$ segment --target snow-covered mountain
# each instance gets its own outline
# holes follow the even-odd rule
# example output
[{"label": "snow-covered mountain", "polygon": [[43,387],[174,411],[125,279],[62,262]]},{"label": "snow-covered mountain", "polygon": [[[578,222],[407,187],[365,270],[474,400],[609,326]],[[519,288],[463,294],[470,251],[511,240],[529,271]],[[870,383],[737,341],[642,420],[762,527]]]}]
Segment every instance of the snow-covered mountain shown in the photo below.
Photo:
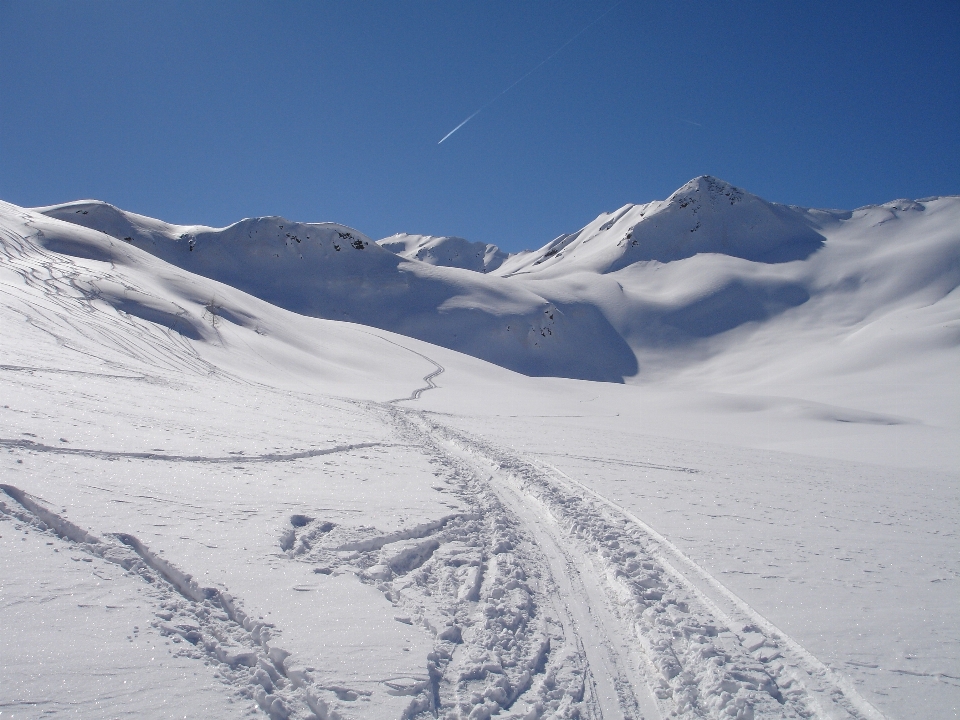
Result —
[{"label": "snow-covered mountain", "polygon": [[[356,322],[424,340],[528,374],[612,381],[669,372],[713,356],[754,358],[753,342],[769,347],[766,335],[797,339],[791,353],[813,353],[816,362],[850,363],[850,352],[877,353],[883,337],[864,331],[889,316],[928,331],[921,342],[930,349],[952,347],[951,330],[931,320],[955,309],[960,251],[960,197],[893,202],[852,211],[811,210],[771,203],[717,179],[705,176],[692,180],[663,201],[626,206],[538,249],[507,257],[495,247],[458,239],[407,235],[374,242],[356,230],[332,223],[294,223],[279,217],[245,220],[223,229],[170,225],[91,200],[37,209],[42,214],[103,232],[182,268],[236,287],[278,306],[306,315]],[[70,250],[69,231],[46,230],[47,247]]]},{"label": "snow-covered mountain", "polygon": [[235,287],[282,308],[309,316],[355,322],[404,334],[460,351],[530,375],[550,375],[616,381],[636,372],[636,362],[629,348],[596,309],[589,307],[562,313],[553,303],[517,284],[495,276],[407,259],[385,249],[356,230],[332,223],[296,223],[277,217],[244,220],[223,229],[172,225],[122,211],[102,202],[85,201],[37,209],[41,214],[99,231],[99,237],[90,236],[81,241],[74,239],[68,225],[45,228],[43,241],[48,248],[102,260],[121,250],[106,241],[110,237],[149,253],[183,269]]},{"label": "snow-covered mountain", "polygon": [[716,178],[701,176],[690,181],[665,200],[638,205],[627,205],[612,213],[605,213],[576,233],[561,236],[537,251],[518,257],[504,267],[501,274],[544,271],[573,272],[588,270],[600,273],[613,272],[640,261],[654,260],[664,263],[691,257],[700,253],[722,254],[761,263],[778,263],[805,259],[823,245],[825,238],[818,230],[821,216],[805,209],[771,203]]},{"label": "snow-covered mountain", "polygon": [[497,268],[466,269],[461,241],[430,238],[428,263],[413,256],[424,237],[384,246],[345,226],[260,217],[223,228],[175,226],[92,201],[29,210],[0,202],[0,705],[4,717],[357,719],[458,717],[890,720],[951,716],[957,706],[960,647],[957,596],[960,487],[960,197],[899,201],[852,211],[815,211],[773,205],[711,178],[699,178],[667,200],[602,216],[569,239],[507,258]]}]

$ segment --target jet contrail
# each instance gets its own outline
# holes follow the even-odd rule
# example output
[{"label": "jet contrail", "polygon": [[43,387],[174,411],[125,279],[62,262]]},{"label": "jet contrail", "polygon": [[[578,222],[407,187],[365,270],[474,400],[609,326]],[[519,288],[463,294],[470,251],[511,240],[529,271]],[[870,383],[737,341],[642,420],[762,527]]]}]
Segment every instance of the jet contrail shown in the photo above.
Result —
[{"label": "jet contrail", "polygon": [[440,144],[448,138],[464,125],[468,122],[480,112],[484,108],[481,108],[468,117],[458,125],[440,140],[437,144]]},{"label": "jet contrail", "polygon": [[442,138],[437,145],[441,144],[481,112],[532,74],[558,54],[570,44],[590,28],[622,3],[625,0],[620,0],[613,5],[578,32],[536,66],[510,85],[468,117]]}]

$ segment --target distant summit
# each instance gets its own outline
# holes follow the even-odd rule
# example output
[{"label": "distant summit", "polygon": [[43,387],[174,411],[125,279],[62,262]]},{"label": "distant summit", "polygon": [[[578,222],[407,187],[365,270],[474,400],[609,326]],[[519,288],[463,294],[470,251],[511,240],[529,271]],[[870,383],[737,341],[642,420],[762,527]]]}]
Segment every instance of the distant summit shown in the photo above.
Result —
[{"label": "distant summit", "polygon": [[805,259],[823,245],[824,236],[818,232],[808,210],[769,202],[712,176],[705,175],[692,179],[665,200],[639,205],[627,205],[612,213],[605,213],[577,232],[559,237],[539,250],[507,263],[503,274],[538,272],[549,269],[564,272],[587,270],[604,273],[618,270],[639,261],[671,262],[703,253],[717,253],[764,263],[779,263]]},{"label": "distant summit", "polygon": [[378,241],[381,246],[408,260],[417,260],[432,265],[454,267],[485,273],[497,270],[509,256],[495,245],[469,241],[456,236],[434,236],[399,233]]}]

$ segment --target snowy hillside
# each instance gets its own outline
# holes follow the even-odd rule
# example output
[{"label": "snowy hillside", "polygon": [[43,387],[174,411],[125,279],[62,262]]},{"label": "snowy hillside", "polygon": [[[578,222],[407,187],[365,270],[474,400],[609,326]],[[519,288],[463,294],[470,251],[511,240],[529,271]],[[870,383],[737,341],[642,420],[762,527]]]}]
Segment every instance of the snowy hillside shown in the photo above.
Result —
[{"label": "snowy hillside", "polygon": [[507,258],[484,245],[485,266],[468,267],[481,249],[456,239],[407,236],[379,244],[345,226],[260,217],[220,229],[165,224],[93,200],[29,210],[0,202],[0,709],[4,718],[489,718],[947,718],[960,708],[960,623],[957,539],[960,529],[960,197],[902,201],[845,212],[776,206],[712,178],[697,178],[665,201],[624,208],[545,248]]},{"label": "snowy hillside", "polygon": [[446,236],[442,237],[415,235],[401,233],[378,241],[379,245],[408,260],[418,260],[433,265],[440,265],[448,267],[456,267],[485,273],[498,269],[509,256],[496,246],[476,242],[472,243],[462,238]]},{"label": "snowy hillside", "polygon": [[[960,255],[960,196],[896,202],[849,211],[809,210],[773,204],[706,175],[692,180],[664,201],[625,207],[537,250],[504,258],[498,249],[453,238],[398,236],[375,244],[359,232],[339,225],[292,223],[281,218],[246,220],[224,229],[172,226],[92,201],[37,209],[46,215],[99,230],[187,270],[213,278],[297,313],[370,325],[457,350],[525,374],[614,381],[659,377],[681,371],[692,361],[698,373],[739,356],[742,374],[764,357],[763,372],[801,382],[805,367],[892,364],[904,372],[897,385],[913,377],[906,357],[945,358],[933,364],[948,374],[956,344],[955,329],[939,319],[957,314]],[[876,331],[890,321],[912,328],[917,351],[891,354],[888,345],[902,342]],[[44,243],[54,250],[66,241],[49,229]],[[811,355],[808,363],[794,363],[794,354]]]},{"label": "snowy hillside", "polygon": [[640,261],[654,260],[664,263],[691,257],[699,253],[716,253],[763,263],[778,263],[805,259],[821,247],[825,239],[818,231],[819,213],[772,203],[710,176],[701,176],[690,181],[665,200],[639,205],[627,205],[613,213],[602,215],[577,233],[561,236],[534,253],[529,254],[504,267],[502,274],[558,269],[570,272],[589,269],[599,273],[611,272]]},{"label": "snowy hillside", "polygon": [[[296,223],[277,217],[245,220],[223,229],[170,225],[121,211],[103,202],[82,202],[38,209],[44,214],[100,231],[189,271],[223,282],[281,307],[304,315],[355,322],[396,332],[479,357],[526,374],[571,376],[616,382],[637,369],[630,349],[595,309],[585,309],[586,323],[579,317],[570,318],[545,299],[513,283],[469,271],[409,261],[379,246],[357,231],[331,223]],[[70,249],[69,229],[45,229],[44,243],[51,249]],[[95,254],[104,251],[75,249],[75,253]]]}]

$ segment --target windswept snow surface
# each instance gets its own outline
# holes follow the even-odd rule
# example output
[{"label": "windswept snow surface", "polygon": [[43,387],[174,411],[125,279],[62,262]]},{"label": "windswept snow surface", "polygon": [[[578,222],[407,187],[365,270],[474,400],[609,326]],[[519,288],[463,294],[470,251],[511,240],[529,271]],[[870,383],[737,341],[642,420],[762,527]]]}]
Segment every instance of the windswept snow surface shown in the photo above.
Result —
[{"label": "windswept snow surface", "polygon": [[[399,256],[344,226],[262,218],[222,229],[176,227],[89,201],[32,211],[0,204],[0,709],[2,717],[539,718],[946,718],[960,715],[960,512],[959,198],[902,201],[846,213],[775,206],[712,178],[699,178],[665,200],[602,217],[564,245],[510,257],[487,273]],[[544,343],[519,342],[498,327],[553,312]]]}]

